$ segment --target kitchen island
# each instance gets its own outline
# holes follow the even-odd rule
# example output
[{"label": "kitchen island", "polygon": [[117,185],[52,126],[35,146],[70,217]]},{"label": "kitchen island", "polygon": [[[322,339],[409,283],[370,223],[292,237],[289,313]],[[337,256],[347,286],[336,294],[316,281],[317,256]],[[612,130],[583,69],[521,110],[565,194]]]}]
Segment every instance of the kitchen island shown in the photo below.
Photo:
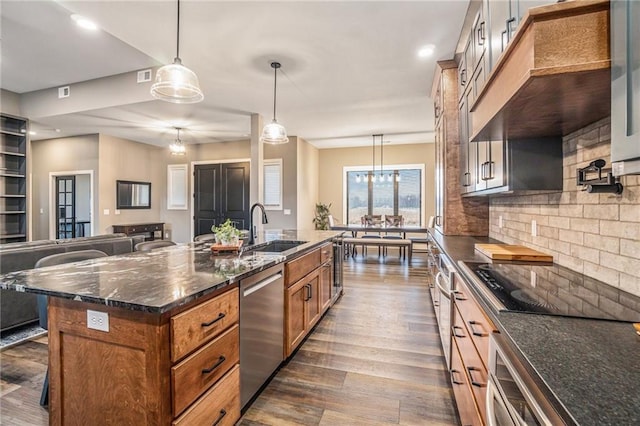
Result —
[{"label": "kitchen island", "polygon": [[[640,403],[636,397],[640,392],[640,370],[637,365],[640,340],[630,323],[606,320],[601,320],[501,311],[496,309],[472,280],[465,279],[465,283],[486,314],[493,322],[519,363],[525,368],[535,383],[535,392],[541,392],[565,424],[592,425],[621,425],[640,424]],[[475,243],[500,243],[495,240],[483,237],[444,236],[435,230],[430,230],[430,234],[439,249],[449,257],[460,273],[458,262],[489,262],[488,258],[473,249]],[[634,296],[620,303],[640,313],[640,305]],[[617,289],[613,289],[601,300],[602,306],[614,309],[614,304],[606,305],[608,299],[617,293]],[[575,288],[575,292],[580,292],[580,288]]]},{"label": "kitchen island", "polygon": [[50,424],[197,424],[206,419],[219,420],[220,425],[233,425],[240,416],[238,286],[242,280],[299,257],[326,244],[341,232],[301,231],[268,231],[258,236],[257,247],[271,240],[291,240],[303,243],[280,253],[251,251],[241,255],[213,256],[208,245],[191,243],[157,250],[103,258],[65,265],[9,273],[0,277],[0,288],[49,295]]}]

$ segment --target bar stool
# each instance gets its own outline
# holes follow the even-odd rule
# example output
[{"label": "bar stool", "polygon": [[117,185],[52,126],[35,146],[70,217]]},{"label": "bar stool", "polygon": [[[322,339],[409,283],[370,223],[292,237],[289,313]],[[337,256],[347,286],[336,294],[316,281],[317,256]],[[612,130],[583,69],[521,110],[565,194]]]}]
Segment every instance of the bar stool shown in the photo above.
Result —
[{"label": "bar stool", "polygon": [[177,245],[174,241],[164,240],[155,240],[153,241],[147,241],[136,244],[133,251],[140,251],[144,252],[149,251],[160,248]]},{"label": "bar stool", "polygon": [[[38,260],[35,265],[35,268],[39,268],[69,263],[98,258],[107,257],[107,254],[98,250],[82,250],[56,254],[44,257]],[[48,331],[48,296],[42,295],[37,295],[37,302],[40,326]],[[47,367],[40,400],[40,406],[47,406],[49,399],[49,368]]]}]

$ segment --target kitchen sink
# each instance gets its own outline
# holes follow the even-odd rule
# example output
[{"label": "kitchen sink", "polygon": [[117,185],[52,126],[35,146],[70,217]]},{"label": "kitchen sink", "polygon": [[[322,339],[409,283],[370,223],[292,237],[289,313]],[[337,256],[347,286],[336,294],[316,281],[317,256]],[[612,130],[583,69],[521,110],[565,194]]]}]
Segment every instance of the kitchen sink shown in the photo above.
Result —
[{"label": "kitchen sink", "polygon": [[260,245],[254,248],[250,248],[246,251],[263,252],[283,252],[301,245],[306,243],[306,241],[301,241],[279,240],[275,240],[267,243],[263,245]]}]

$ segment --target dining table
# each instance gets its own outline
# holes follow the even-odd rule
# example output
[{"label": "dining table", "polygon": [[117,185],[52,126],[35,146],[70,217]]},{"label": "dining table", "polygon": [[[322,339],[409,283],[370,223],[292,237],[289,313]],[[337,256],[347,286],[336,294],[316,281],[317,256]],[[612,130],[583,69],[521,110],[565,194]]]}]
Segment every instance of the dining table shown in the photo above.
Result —
[{"label": "dining table", "polygon": [[407,233],[420,233],[424,234],[427,233],[429,228],[423,226],[413,225],[389,226],[385,226],[384,224],[378,225],[347,224],[346,224],[341,224],[330,227],[331,230],[351,232],[352,236],[356,238],[359,232],[370,233],[374,232],[381,233],[400,233],[404,239]]}]

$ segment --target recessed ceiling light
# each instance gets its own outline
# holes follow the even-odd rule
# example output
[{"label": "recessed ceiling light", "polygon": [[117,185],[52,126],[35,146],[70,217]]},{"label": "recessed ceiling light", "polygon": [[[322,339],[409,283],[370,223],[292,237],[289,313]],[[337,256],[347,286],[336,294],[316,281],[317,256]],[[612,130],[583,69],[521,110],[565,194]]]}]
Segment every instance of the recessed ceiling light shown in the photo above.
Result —
[{"label": "recessed ceiling light", "polygon": [[98,26],[92,21],[82,16],[77,14],[72,14],[71,18],[79,27],[90,30],[97,30]]},{"label": "recessed ceiling light", "polygon": [[33,130],[31,130],[30,132],[29,130],[29,135],[37,135],[37,132]]},{"label": "recessed ceiling light", "polygon": [[433,44],[429,44],[424,46],[419,49],[417,54],[419,58],[427,58],[433,55],[433,54],[435,50],[435,46]]},{"label": "recessed ceiling light", "polygon": [[61,131],[61,129],[57,128],[53,130],[55,130],[55,132],[60,133]]}]

